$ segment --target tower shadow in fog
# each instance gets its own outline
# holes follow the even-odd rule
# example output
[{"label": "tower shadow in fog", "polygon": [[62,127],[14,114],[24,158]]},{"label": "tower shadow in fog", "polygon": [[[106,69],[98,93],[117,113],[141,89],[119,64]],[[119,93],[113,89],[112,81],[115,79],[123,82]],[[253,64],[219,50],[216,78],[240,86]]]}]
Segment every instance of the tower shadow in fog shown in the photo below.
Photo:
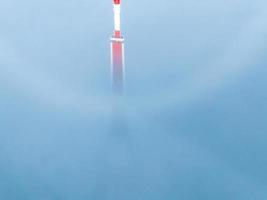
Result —
[{"label": "tower shadow in fog", "polygon": [[135,179],[130,177],[134,177],[136,170],[135,164],[136,165],[132,141],[130,134],[128,123],[127,115],[127,111],[125,107],[124,108],[123,96],[119,96],[115,95],[113,101],[113,106],[111,115],[110,120],[110,130],[105,138],[103,145],[100,151],[101,158],[99,158],[100,166],[101,166],[98,170],[98,178],[96,188],[95,187],[93,198],[96,199],[107,200],[124,199],[131,200],[132,189],[135,188]]},{"label": "tower shadow in fog", "polygon": [[129,129],[127,115],[127,111],[125,105],[124,98],[123,100],[123,95],[118,95],[120,96],[114,95],[113,100],[111,118],[110,136],[112,137],[117,136],[115,137],[120,137],[124,138],[129,136]]}]

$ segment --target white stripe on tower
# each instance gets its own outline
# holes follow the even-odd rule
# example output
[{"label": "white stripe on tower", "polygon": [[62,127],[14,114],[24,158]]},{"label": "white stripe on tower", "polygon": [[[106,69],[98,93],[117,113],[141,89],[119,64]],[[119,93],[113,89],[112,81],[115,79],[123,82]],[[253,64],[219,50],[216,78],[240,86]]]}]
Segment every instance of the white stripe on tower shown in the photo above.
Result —
[{"label": "white stripe on tower", "polygon": [[121,9],[120,4],[114,4],[114,27],[115,31],[120,31],[121,28],[119,27],[121,26],[120,23],[121,22],[120,17]]}]

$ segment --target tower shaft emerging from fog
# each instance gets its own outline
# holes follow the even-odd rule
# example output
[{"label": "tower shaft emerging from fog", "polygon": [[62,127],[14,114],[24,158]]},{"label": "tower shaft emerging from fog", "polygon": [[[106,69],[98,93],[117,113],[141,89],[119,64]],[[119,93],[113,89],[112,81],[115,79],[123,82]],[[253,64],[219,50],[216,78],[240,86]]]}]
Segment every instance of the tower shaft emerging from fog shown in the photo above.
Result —
[{"label": "tower shaft emerging from fog", "polygon": [[112,37],[111,38],[111,59],[112,87],[115,94],[123,94],[124,88],[124,39],[121,34],[121,7],[120,0],[113,0],[114,21],[114,32]]}]

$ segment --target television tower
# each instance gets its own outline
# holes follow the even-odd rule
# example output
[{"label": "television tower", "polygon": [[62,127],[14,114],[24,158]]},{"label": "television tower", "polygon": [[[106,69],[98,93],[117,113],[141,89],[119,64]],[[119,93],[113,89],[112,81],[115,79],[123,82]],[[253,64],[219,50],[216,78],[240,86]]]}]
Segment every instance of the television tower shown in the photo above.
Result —
[{"label": "television tower", "polygon": [[115,94],[122,95],[124,90],[124,43],[124,39],[121,34],[121,4],[120,0],[113,0],[114,21],[114,32],[112,37],[111,38],[111,67],[112,81],[112,85],[113,91]]}]

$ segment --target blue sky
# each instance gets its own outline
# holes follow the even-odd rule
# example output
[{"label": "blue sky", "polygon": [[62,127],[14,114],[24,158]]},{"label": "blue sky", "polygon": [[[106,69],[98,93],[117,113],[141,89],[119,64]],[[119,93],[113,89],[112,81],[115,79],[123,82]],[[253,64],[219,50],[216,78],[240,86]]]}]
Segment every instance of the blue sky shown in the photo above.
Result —
[{"label": "blue sky", "polygon": [[2,122],[0,128],[0,199],[15,200],[56,199],[94,199],[99,200],[140,199],[233,200],[261,200],[267,198],[266,153],[267,130],[266,119],[267,106],[266,79],[266,58],[267,42],[266,13],[267,3],[262,0],[251,1],[209,0],[202,2],[194,0],[182,1],[167,1],[151,0],[122,2],[122,27],[125,40],[126,86],[124,99],[112,98],[110,84],[110,45],[109,38],[112,33],[113,23],[112,2],[107,0],[101,2],[88,0],[66,1],[1,0],[0,6],[0,118]]}]

